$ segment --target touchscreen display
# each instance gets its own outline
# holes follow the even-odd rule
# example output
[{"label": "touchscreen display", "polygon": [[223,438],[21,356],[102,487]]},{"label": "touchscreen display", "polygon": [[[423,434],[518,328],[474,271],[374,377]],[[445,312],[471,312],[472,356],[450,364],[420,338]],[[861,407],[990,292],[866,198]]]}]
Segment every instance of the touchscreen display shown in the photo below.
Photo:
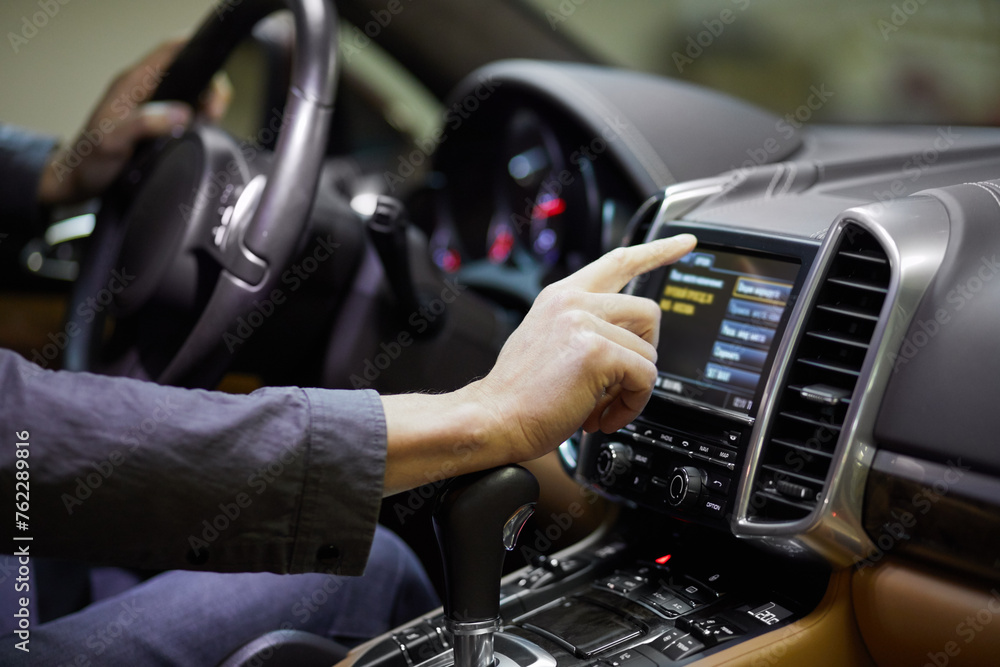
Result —
[{"label": "touchscreen display", "polygon": [[797,262],[700,248],[666,269],[666,275],[658,296],[662,313],[661,336],[658,351],[659,376],[656,384],[660,391],[704,404],[750,415],[755,409],[755,397],[766,375],[771,352],[780,333],[778,329],[789,300],[800,266]]}]

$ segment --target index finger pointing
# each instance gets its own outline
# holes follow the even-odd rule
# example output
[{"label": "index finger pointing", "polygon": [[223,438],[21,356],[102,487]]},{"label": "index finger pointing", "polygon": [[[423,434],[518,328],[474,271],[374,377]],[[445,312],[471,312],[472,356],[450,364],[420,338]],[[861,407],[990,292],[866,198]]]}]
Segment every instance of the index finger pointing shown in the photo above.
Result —
[{"label": "index finger pointing", "polygon": [[615,293],[620,291],[635,277],[676,261],[693,250],[698,240],[693,234],[681,234],[670,238],[660,239],[639,245],[615,249],[565,279],[568,284],[590,291]]}]

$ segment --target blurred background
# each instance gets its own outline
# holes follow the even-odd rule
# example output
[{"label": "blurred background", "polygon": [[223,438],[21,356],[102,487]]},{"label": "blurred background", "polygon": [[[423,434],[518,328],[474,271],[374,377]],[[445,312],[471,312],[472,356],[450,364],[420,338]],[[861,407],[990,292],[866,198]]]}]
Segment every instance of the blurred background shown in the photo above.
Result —
[{"label": "blurred background", "polygon": [[[907,122],[987,125],[1000,120],[1000,3],[989,0],[922,0],[827,2],[820,0],[500,0],[465,3],[460,0],[401,0],[403,11],[376,38],[404,65],[417,55],[414,40],[424,39],[423,50],[440,47],[439,81],[420,75],[433,95],[408,78],[406,69],[377,49],[364,49],[363,58],[352,58],[348,67],[377,83],[383,94],[399,89],[401,98],[380,105],[389,122],[418,137],[434,128],[433,96],[442,97],[446,85],[489,58],[522,55],[592,60],[699,82],[756,102],[782,115],[795,112],[808,100],[812,86],[824,86],[834,94],[809,116],[812,122]],[[167,37],[187,34],[209,13],[226,4],[204,0],[47,0],[56,15],[31,22],[43,9],[38,0],[5,0],[0,6],[0,91],[0,119],[71,138],[111,77]],[[360,26],[388,7],[388,0],[341,0],[343,14]]]},{"label": "blurred background", "polygon": [[45,2],[58,10],[25,44],[19,40],[33,33],[25,24],[44,11],[37,0],[5,0],[0,5],[0,34],[3,38],[0,48],[0,120],[54,134],[69,140],[78,131],[110,80],[129,64],[139,59],[164,39],[188,34],[214,5],[208,0],[171,0],[167,2],[152,0],[68,0]]}]

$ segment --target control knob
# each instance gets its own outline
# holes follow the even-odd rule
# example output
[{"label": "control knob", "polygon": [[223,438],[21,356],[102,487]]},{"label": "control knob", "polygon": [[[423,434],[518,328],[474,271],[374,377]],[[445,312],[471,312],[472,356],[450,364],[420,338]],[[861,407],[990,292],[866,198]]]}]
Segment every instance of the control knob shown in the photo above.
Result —
[{"label": "control knob", "polygon": [[694,506],[702,494],[704,474],[701,470],[692,466],[675,467],[671,474],[667,488],[667,501],[670,506],[680,509]]},{"label": "control knob", "polygon": [[631,448],[619,442],[611,442],[603,445],[597,456],[596,469],[599,480],[607,487],[614,486],[619,479],[623,479],[628,472],[631,465]]}]

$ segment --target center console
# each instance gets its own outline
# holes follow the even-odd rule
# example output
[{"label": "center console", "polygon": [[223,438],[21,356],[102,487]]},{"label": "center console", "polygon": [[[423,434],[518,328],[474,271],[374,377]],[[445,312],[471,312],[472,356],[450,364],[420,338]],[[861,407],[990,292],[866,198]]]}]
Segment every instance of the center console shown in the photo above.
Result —
[{"label": "center console", "polygon": [[[648,667],[687,664],[737,643],[790,624],[812,610],[826,589],[829,570],[785,563],[700,525],[669,522],[672,528],[649,524],[645,512],[629,512],[616,523],[616,531],[555,557],[538,557],[535,563],[506,577],[501,587],[500,630],[494,641],[499,662],[527,667],[573,667],[581,664],[596,667]],[[432,615],[392,633],[360,657],[355,667],[444,667],[451,664],[453,642],[444,613]]]},{"label": "center console", "polygon": [[[612,530],[553,557],[522,547],[531,564],[503,579],[495,638],[496,665],[528,667],[647,667],[688,663],[794,622],[814,608],[826,590],[830,572],[826,563],[778,558],[732,538],[731,519],[745,475],[760,407],[768,401],[769,382],[779,343],[816,254],[819,243],[674,224],[659,227],[661,237],[692,230],[700,237],[697,249],[681,261],[636,280],[629,290],[660,304],[662,321],[658,353],[658,376],[652,398],[638,419],[614,434],[587,434],[578,446],[572,472],[578,481],[617,501],[623,509]],[[453,600],[448,613],[429,616],[376,643],[356,661],[362,667],[448,667],[457,657]],[[801,388],[823,400],[823,385]],[[463,534],[483,532],[471,525]]]}]

